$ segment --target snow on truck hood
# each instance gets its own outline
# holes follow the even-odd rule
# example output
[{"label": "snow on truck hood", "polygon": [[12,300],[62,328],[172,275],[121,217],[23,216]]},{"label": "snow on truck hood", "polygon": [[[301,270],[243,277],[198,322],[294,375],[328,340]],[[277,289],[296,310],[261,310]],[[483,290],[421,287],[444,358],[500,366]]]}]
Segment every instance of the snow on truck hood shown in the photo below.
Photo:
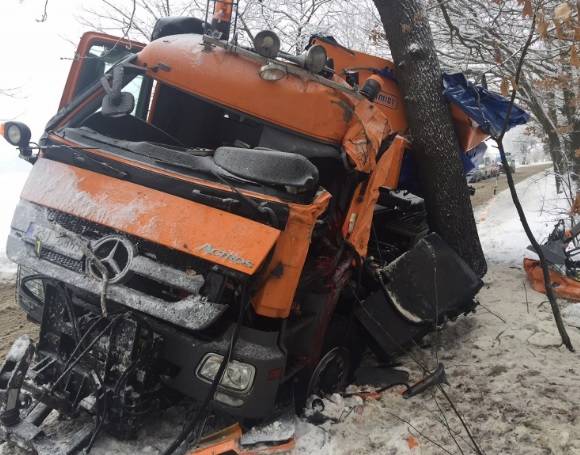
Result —
[{"label": "snow on truck hood", "polygon": [[139,185],[47,159],[40,158],[34,166],[21,194],[22,199],[66,213],[213,262],[249,275],[256,272],[278,239],[281,231],[242,217]]}]

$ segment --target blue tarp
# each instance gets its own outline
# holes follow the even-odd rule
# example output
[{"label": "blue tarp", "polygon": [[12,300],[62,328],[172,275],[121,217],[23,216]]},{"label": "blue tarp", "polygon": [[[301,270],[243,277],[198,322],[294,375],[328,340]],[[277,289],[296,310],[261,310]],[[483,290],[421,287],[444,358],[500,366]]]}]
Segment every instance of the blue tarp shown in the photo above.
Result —
[{"label": "blue tarp", "polygon": [[[507,116],[510,100],[498,94],[492,92],[480,86],[477,86],[467,80],[464,75],[460,73],[443,75],[444,93],[448,100],[454,103],[460,108],[472,119],[477,122],[480,128],[487,133],[493,136],[498,136],[501,132]],[[508,127],[509,130],[515,126],[525,124],[529,119],[529,114],[524,111],[520,108],[514,105],[511,112]]]},{"label": "blue tarp", "polygon": [[[481,129],[492,136],[496,136],[500,134],[503,128],[510,102],[507,98],[476,85],[468,81],[463,74],[443,74],[444,93],[448,100],[458,106],[473,120],[478,124]],[[400,188],[405,189],[420,195],[421,191],[418,184],[416,167],[411,154],[405,153],[400,179]],[[459,152],[463,164],[465,174],[475,168],[484,155],[487,148],[485,144],[481,144],[468,152]],[[529,114],[514,105],[511,112],[508,126],[508,130],[516,126],[525,124],[529,119]]]}]

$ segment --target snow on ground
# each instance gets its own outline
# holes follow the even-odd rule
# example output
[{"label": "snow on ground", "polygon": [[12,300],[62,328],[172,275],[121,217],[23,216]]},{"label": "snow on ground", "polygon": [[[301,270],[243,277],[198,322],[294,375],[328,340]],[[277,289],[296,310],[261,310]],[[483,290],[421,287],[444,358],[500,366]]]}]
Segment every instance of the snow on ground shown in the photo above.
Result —
[{"label": "snow on ground", "polygon": [[[522,262],[522,256],[526,251],[529,242],[523,230],[509,191],[503,191],[475,212],[480,239],[489,264],[504,264],[512,266],[520,266]],[[562,196],[556,193],[554,176],[547,172],[532,177],[519,183],[516,187],[531,228],[538,240],[543,240],[551,231],[557,220],[565,216],[566,207],[571,206]]]},{"label": "snow on ground", "polygon": [[[432,336],[430,346],[415,349],[400,361],[411,370],[413,380],[419,380],[421,375],[411,356],[433,368],[436,364],[433,351],[437,351],[440,361],[445,365],[450,385],[446,390],[467,422],[482,450],[488,454],[535,454],[580,455],[580,373],[578,353],[571,353],[562,347],[545,297],[528,289],[521,266],[523,254],[528,243],[520,225],[508,191],[500,194],[476,213],[482,242],[490,266],[480,298],[481,305],[475,315],[461,318],[437,335]],[[474,453],[470,439],[440,392],[433,392],[408,400],[402,398],[398,389],[392,389],[376,401],[368,401],[362,409],[355,408],[338,424],[325,424],[319,428],[300,421],[297,453],[345,454],[356,453],[360,455],[376,453],[410,455]],[[541,174],[520,183],[517,188],[534,233],[541,238],[549,233],[564,204],[556,194],[553,177]],[[567,327],[574,345],[580,350],[580,331],[574,327]],[[570,313],[574,306],[559,302]]]}]

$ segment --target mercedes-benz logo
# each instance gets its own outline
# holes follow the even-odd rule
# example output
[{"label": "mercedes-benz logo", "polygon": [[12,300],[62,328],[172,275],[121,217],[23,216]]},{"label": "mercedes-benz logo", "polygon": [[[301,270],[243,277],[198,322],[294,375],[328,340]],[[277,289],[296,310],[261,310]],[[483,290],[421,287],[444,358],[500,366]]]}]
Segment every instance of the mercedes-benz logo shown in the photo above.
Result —
[{"label": "mercedes-benz logo", "polygon": [[[135,247],[130,241],[122,237],[114,235],[109,235],[97,241],[92,248],[94,254],[106,268],[108,273],[108,282],[112,284],[117,283],[130,277],[130,266],[135,254]],[[86,262],[86,268],[90,275],[100,280],[102,279],[102,275],[101,271],[93,259],[87,257]]]}]

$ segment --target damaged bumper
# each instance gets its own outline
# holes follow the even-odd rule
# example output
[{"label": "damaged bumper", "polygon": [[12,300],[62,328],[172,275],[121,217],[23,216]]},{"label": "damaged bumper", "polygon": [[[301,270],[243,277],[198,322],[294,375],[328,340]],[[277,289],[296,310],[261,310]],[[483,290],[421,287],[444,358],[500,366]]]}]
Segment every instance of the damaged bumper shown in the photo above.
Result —
[{"label": "damaged bumper", "polygon": [[[77,290],[75,304],[92,306],[92,312],[99,314],[98,297],[102,290],[102,282],[91,270],[80,241],[86,241],[93,253],[110,238],[117,242],[111,249],[128,248],[129,254],[116,256],[120,271],[126,274],[126,278],[114,276],[107,290],[107,299],[116,313],[134,309],[135,318],[128,312],[108,335],[110,340],[107,345],[99,346],[100,355],[107,359],[116,351],[132,353],[146,339],[141,334],[152,330],[163,342],[150,344],[149,356],[160,360],[159,381],[169,387],[195,399],[202,399],[208,392],[211,382],[211,361],[226,355],[234,324],[222,319],[228,305],[209,302],[200,292],[206,280],[202,274],[191,274],[154,260],[140,253],[137,248],[131,249],[131,240],[109,234],[97,241],[85,239],[77,232],[68,231],[50,219],[49,209],[22,200],[16,209],[7,246],[7,257],[32,273],[37,270],[43,276]],[[242,327],[233,357],[240,372],[232,370],[232,376],[246,374],[244,386],[236,388],[227,383],[219,386],[213,405],[232,415],[257,418],[267,415],[274,404],[279,385],[284,373],[285,355],[278,346],[278,332],[264,332]],[[47,378],[59,377],[68,357],[60,351],[73,334],[65,316],[67,309],[62,295],[48,295],[37,319],[42,319],[39,346],[41,354],[31,368],[35,376],[39,371]],[[169,287],[186,296],[177,301],[171,301],[136,290],[127,278],[138,276],[163,287]],[[34,396],[46,401],[41,389],[31,381],[26,384]],[[111,371],[127,368],[127,363],[142,361],[137,358],[120,361]],[[95,359],[94,367],[97,371],[102,367],[101,377],[106,377],[110,373]],[[79,384],[88,377],[85,371],[78,371]],[[47,305],[56,308],[47,312]]]}]

